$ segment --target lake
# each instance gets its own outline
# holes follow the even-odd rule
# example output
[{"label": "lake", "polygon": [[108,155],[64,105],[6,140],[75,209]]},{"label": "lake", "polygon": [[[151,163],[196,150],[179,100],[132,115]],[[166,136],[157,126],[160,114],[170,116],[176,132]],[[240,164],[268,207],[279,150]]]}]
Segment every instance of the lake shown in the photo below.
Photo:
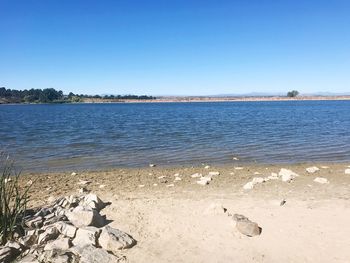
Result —
[{"label": "lake", "polygon": [[[350,101],[277,101],[273,102],[224,102],[192,103],[128,103],[102,104],[0,105],[0,150],[8,152],[25,171],[55,171],[66,170],[103,169],[117,167],[142,167],[154,163],[158,165],[182,165],[221,164],[264,163],[268,164],[281,163],[314,162],[341,162],[350,161]],[[232,157],[238,157],[240,161],[233,161]]]}]

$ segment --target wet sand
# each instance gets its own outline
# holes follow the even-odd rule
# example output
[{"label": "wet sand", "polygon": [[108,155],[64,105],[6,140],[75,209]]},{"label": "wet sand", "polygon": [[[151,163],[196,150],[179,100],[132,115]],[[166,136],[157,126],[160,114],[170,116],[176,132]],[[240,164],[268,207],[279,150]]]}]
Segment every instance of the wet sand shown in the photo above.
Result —
[{"label": "wet sand", "polygon": [[[131,234],[139,242],[134,248],[120,252],[131,262],[348,262],[350,255],[349,245],[350,239],[350,174],[344,174],[350,163],[336,164],[317,164],[273,165],[242,165],[243,169],[237,169],[238,165],[210,167],[160,167],[136,169],[117,169],[106,171],[92,171],[80,172],[72,177],[71,172],[44,174],[27,174],[22,177],[22,184],[30,180],[35,181],[31,189],[31,206],[44,205],[50,196],[57,197],[78,193],[80,179],[92,181],[86,188],[100,196],[102,200],[112,203],[102,211],[112,221],[111,225]],[[239,213],[258,223],[262,228],[262,235],[253,237],[248,237],[241,234],[235,229],[233,219],[223,212],[223,206],[231,213]],[[283,166],[301,175],[289,183],[274,179],[257,185],[251,190],[244,190],[243,185],[255,177],[265,177],[278,172]],[[190,177],[195,173],[207,174],[218,170],[221,175],[215,175],[209,185],[202,186],[195,182],[199,179]],[[309,175],[304,168],[314,165],[321,170]],[[316,177],[323,177],[329,180],[329,184],[320,184],[313,181]],[[177,172],[182,181],[174,181]],[[281,200],[287,200],[284,205],[280,206]]]}]

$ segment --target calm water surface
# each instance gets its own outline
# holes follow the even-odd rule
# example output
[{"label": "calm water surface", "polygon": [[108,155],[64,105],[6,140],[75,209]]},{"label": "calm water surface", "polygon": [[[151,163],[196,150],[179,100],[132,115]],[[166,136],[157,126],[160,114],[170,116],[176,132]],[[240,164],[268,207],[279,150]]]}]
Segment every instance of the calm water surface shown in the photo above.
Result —
[{"label": "calm water surface", "polygon": [[232,156],[238,156],[241,162],[276,163],[287,163],[317,161],[343,162],[350,161],[350,101],[290,101],[286,102],[251,102],[183,103],[119,104],[78,104],[56,105],[0,105],[0,149],[9,152],[26,171],[52,170],[99,169],[124,166],[145,166],[152,162],[161,165],[196,165],[201,163],[218,164],[233,163]]}]

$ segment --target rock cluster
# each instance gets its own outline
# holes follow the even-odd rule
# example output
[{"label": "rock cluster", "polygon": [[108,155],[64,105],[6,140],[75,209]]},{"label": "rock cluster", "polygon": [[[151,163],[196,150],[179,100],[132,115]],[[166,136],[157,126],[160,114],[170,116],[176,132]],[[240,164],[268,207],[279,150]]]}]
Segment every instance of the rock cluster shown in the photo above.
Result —
[{"label": "rock cluster", "polygon": [[27,211],[24,221],[24,235],[17,237],[16,241],[8,242],[4,247],[0,247],[0,262],[12,262],[16,259],[19,262],[66,262],[83,263],[119,262],[121,258],[118,255],[118,250],[129,248],[135,245],[136,241],[128,234],[108,226],[105,217],[100,214],[101,209],[105,208],[105,204],[100,198],[94,194],[91,193],[86,195],[63,197],[56,200],[48,206]]}]

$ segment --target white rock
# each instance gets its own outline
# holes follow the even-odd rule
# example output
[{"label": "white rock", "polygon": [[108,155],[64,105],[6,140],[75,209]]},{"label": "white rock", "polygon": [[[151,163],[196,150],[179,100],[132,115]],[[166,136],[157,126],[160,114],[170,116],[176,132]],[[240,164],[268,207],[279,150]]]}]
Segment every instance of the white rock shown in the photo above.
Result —
[{"label": "white rock", "polygon": [[72,210],[67,212],[66,215],[69,221],[75,226],[79,228],[81,227],[90,226],[94,226],[98,227],[102,226],[105,222],[104,218],[94,209],[89,208],[80,206],[78,206]]},{"label": "white rock", "polygon": [[149,164],[150,167],[155,167],[157,165],[153,164]]},{"label": "white rock", "polygon": [[215,176],[220,175],[220,172],[214,171],[216,172],[209,172],[208,175],[211,176]]},{"label": "white rock", "polygon": [[196,174],[192,174],[191,177],[194,178],[198,178],[202,177],[202,174],[198,173],[194,173]]},{"label": "white rock", "polygon": [[291,182],[294,178],[299,176],[299,175],[288,169],[282,168],[281,169],[279,173],[279,177],[280,176],[282,181],[285,182]]},{"label": "white rock", "polygon": [[318,167],[314,166],[312,167],[305,168],[307,169],[305,170],[309,173],[314,173],[320,170]]},{"label": "white rock", "polygon": [[98,188],[104,188],[106,186],[102,184],[98,186],[100,187]]},{"label": "white rock", "polygon": [[252,182],[254,185],[257,184],[265,182],[264,178],[260,177],[254,177],[252,181]]},{"label": "white rock", "polygon": [[210,167],[211,166],[207,165],[203,168],[206,169],[210,169]]},{"label": "white rock", "polygon": [[231,158],[236,161],[238,161],[240,159],[236,157]]},{"label": "white rock", "polygon": [[329,169],[329,166],[321,166],[322,169]]},{"label": "white rock", "polygon": [[129,248],[136,244],[136,242],[131,236],[124,232],[117,229],[115,229],[109,226],[107,226],[103,228],[99,238],[99,243],[101,247],[110,252],[117,254],[119,249],[124,249]]},{"label": "white rock", "polygon": [[242,170],[244,168],[242,167],[234,167],[235,170]]},{"label": "white rock", "polygon": [[253,182],[250,182],[246,183],[243,187],[244,190],[250,190],[254,188],[254,186]]},{"label": "white rock", "polygon": [[59,232],[55,226],[51,226],[47,228],[46,229],[44,232],[39,235],[38,240],[38,244],[43,244],[47,242],[48,241],[55,239],[59,236]]},{"label": "white rock", "polygon": [[54,224],[54,225],[61,234],[65,236],[70,238],[74,238],[77,230],[78,229],[74,226],[65,222],[60,221]]},{"label": "white rock", "polygon": [[91,193],[88,193],[84,198],[83,202],[84,206],[87,206],[92,208],[93,209],[100,210],[104,208],[105,207],[105,203],[95,194]]},{"label": "white rock", "polygon": [[174,184],[168,184],[170,185],[166,185],[166,187],[174,187]]},{"label": "white rock", "polygon": [[254,175],[260,175],[260,173],[258,172],[254,172]]},{"label": "white rock", "polygon": [[92,245],[83,246],[83,247],[79,246],[73,247],[70,249],[74,254],[78,254],[80,257],[79,262],[90,263],[106,263],[104,262],[112,263],[116,263],[120,262],[122,258],[118,258],[118,257],[108,253],[107,251],[101,248],[97,248]]},{"label": "white rock", "polygon": [[145,185],[140,185],[137,187],[141,188],[145,187]]},{"label": "white rock", "polygon": [[162,179],[166,177],[167,176],[159,176],[158,179]]},{"label": "white rock", "polygon": [[175,173],[174,176],[175,177],[179,177],[181,175],[179,173]]},{"label": "white rock", "polygon": [[209,184],[209,181],[203,180],[199,180],[195,182],[200,185],[205,185]]},{"label": "white rock", "polygon": [[350,174],[350,169],[346,169],[345,172],[345,174]]},{"label": "white rock", "polygon": [[320,177],[316,177],[314,180],[314,182],[316,182],[322,184],[328,184],[329,183],[328,179]]},{"label": "white rock", "polygon": [[78,174],[76,172],[72,172],[71,175],[72,176],[76,176]]},{"label": "white rock", "polygon": [[154,183],[153,186],[158,186],[158,184],[156,183]]},{"label": "white rock", "polygon": [[175,177],[174,181],[180,181],[183,180],[179,177]]},{"label": "white rock", "polygon": [[101,229],[95,227],[89,226],[87,227],[83,227],[78,229],[76,233],[76,235],[72,242],[74,246],[81,246],[81,247],[89,245],[97,246],[98,244],[98,239],[101,232]]},{"label": "white rock", "polygon": [[68,250],[70,247],[70,242],[69,238],[59,238],[55,240],[47,243],[44,248],[45,251],[50,250],[55,250],[53,249],[62,250]]},{"label": "white rock", "polygon": [[230,172],[230,175],[234,175],[235,173],[234,172]]}]

